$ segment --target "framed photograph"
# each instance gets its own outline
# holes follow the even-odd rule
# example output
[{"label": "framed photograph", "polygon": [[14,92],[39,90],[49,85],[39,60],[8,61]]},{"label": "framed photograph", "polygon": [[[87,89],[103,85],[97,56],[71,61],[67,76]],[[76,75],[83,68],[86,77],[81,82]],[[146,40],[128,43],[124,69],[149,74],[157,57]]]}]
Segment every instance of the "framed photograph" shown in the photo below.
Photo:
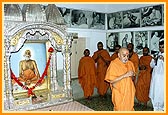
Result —
[{"label": "framed photograph", "polygon": [[150,34],[150,46],[151,54],[153,55],[157,55],[157,54],[159,51],[159,41],[160,39],[164,39],[164,30],[158,30],[160,31],[157,30],[155,31],[151,31]]},{"label": "framed photograph", "polygon": [[71,21],[72,22],[71,27],[75,28],[79,28],[92,29],[105,29],[105,14],[101,13],[94,12],[90,11],[78,10],[72,10],[72,14]]},{"label": "framed photograph", "polygon": [[164,5],[162,5],[162,24],[164,27],[164,21],[165,23],[164,18],[165,20],[164,15],[165,15],[164,12],[164,8],[165,10]]},{"label": "framed photograph", "polygon": [[[16,53],[12,53],[10,61],[11,63],[11,68],[14,74],[21,83],[22,81],[22,84],[28,87],[31,87],[35,85],[39,79],[38,77],[41,77],[44,71],[46,66],[47,58],[48,54],[47,53],[46,42],[41,42],[39,43],[35,42],[33,43],[25,43],[23,47],[17,52]],[[24,92],[26,96],[27,94],[27,90],[24,89],[20,86],[13,80],[12,79],[13,90],[14,96],[18,97],[19,95],[23,95]],[[35,91],[42,90],[48,90],[49,83],[48,81],[50,78],[50,73],[48,73],[46,77],[44,79],[41,85],[35,88]],[[29,57],[29,58],[27,57],[28,55]],[[36,75],[34,73],[35,71]],[[39,76],[37,74],[38,72]],[[22,75],[23,73],[23,77]]]},{"label": "framed photograph", "polygon": [[119,35],[118,44],[122,46],[120,47],[128,47],[126,46],[130,43],[133,43],[133,32],[120,32]]},{"label": "framed photograph", "polygon": [[155,6],[145,7],[141,9],[141,17],[142,17],[141,21],[141,25],[142,27],[149,26],[158,26],[162,25],[162,18],[163,18],[162,14],[163,16],[162,11],[162,5],[159,5]]},{"label": "framed photograph", "polygon": [[71,27],[84,28],[88,29],[86,28],[88,28],[87,19],[85,13],[85,11],[81,10],[72,10],[72,15],[71,20],[72,22]]},{"label": "framed photograph", "polygon": [[115,46],[118,45],[118,37],[119,39],[118,33],[107,33],[106,42],[107,47],[106,45],[106,47],[109,52],[114,52],[115,50]]},{"label": "framed photograph", "polygon": [[143,48],[145,47],[149,47],[148,44],[148,32],[146,31],[140,31],[138,32],[134,32],[134,37],[135,35],[134,40],[134,50],[138,55],[142,55],[143,53]]},{"label": "framed photograph", "polygon": [[108,29],[121,29],[122,27],[122,12],[115,12],[117,13],[113,13],[107,14],[107,21]]},{"label": "framed photograph", "polygon": [[129,28],[140,27],[140,15],[141,17],[140,13],[140,9],[132,9],[134,10],[123,11],[123,28]]},{"label": "framed photograph", "polygon": [[69,28],[71,25],[71,9],[70,9],[63,7],[64,8],[58,7],[59,10],[62,15],[62,17],[64,18],[64,22],[68,25]]},{"label": "framed photograph", "polygon": [[105,27],[105,14],[103,13],[93,12],[93,19],[92,24],[90,28],[93,29],[103,29],[104,31]]}]

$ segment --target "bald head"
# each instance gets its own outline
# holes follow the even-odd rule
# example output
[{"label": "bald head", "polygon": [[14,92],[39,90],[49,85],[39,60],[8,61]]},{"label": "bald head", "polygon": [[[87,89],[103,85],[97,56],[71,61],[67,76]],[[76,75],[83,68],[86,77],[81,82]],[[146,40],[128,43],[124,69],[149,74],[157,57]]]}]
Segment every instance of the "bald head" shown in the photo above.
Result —
[{"label": "bald head", "polygon": [[129,50],[127,48],[123,47],[119,49],[119,53],[126,52],[130,53],[129,52]]},{"label": "bald head", "polygon": [[128,61],[129,55],[129,50],[127,48],[121,47],[123,48],[120,48],[118,55],[118,56],[121,62],[122,61],[124,63],[126,63]]}]

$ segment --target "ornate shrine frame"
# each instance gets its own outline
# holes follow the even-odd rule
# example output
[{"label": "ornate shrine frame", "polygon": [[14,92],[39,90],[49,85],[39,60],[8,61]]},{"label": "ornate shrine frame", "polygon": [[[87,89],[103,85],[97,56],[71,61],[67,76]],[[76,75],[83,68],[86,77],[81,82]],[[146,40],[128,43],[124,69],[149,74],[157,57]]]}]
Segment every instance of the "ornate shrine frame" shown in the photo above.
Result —
[{"label": "ornate shrine frame", "polygon": [[[70,81],[71,83],[70,68],[70,61],[71,49],[72,35],[67,33],[65,29],[64,25],[56,25],[52,23],[40,23],[18,22],[4,21],[4,44],[3,55],[4,71],[3,82],[4,110],[28,110],[45,107],[70,101],[72,101],[72,93],[71,86]],[[53,51],[52,57],[50,62],[50,66],[48,70],[48,74],[50,79],[49,82],[49,86],[47,91],[48,93],[48,97],[47,101],[33,104],[32,99],[32,97],[22,98],[14,98],[14,94],[13,93],[11,75],[10,71],[11,63],[10,58],[12,54],[18,52],[23,46],[26,42],[27,41],[31,43],[36,42],[49,42],[55,51],[54,53]],[[57,68],[57,57],[56,52],[58,51],[62,52],[63,58],[63,88],[60,89],[56,87],[58,87],[57,80],[57,76],[56,72]],[[36,33],[38,33],[43,37],[35,37]],[[40,92],[43,93],[45,92]]]}]

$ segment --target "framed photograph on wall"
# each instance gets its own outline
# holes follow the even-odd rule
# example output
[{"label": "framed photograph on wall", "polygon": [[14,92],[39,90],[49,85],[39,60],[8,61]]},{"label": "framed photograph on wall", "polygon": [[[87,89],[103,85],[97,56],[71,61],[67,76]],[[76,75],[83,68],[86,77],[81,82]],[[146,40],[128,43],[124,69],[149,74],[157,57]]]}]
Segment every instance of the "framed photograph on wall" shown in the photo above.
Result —
[{"label": "framed photograph on wall", "polygon": [[90,28],[93,29],[105,29],[105,14],[103,13],[93,12],[93,19],[92,24]]},{"label": "framed photograph on wall", "polygon": [[122,27],[122,12],[115,12],[117,13],[113,13],[107,14],[107,23],[108,29],[121,29]]},{"label": "framed photograph on wall", "polygon": [[118,33],[107,33],[106,42],[106,47],[109,52],[114,52],[115,50],[115,46],[118,45],[118,40],[119,36],[118,38]]},{"label": "framed photograph on wall", "polygon": [[164,5],[162,5],[162,24],[164,27],[164,21],[165,23],[164,18],[165,20],[164,15],[165,15],[164,12]]},{"label": "framed photograph on wall", "polygon": [[150,34],[150,46],[151,54],[153,55],[157,55],[157,54],[159,51],[159,41],[160,39],[164,39],[164,30],[157,30],[155,31],[151,31]]},{"label": "framed photograph on wall", "polygon": [[141,9],[141,18],[142,16],[141,23],[141,27],[150,26],[158,26],[162,25],[162,17],[163,19],[162,14],[162,5],[157,5],[155,6],[145,7]]},{"label": "framed photograph on wall", "polygon": [[130,43],[133,43],[133,32],[120,32],[119,35],[118,44],[122,46],[120,47],[128,47],[126,46]]},{"label": "framed photograph on wall", "polygon": [[134,10],[123,11],[123,28],[129,28],[140,27],[140,9],[132,9]]},{"label": "framed photograph on wall", "polygon": [[64,8],[58,7],[59,10],[62,15],[63,19],[64,17],[64,22],[66,23],[69,28],[71,24],[71,9],[70,9],[63,7]]},{"label": "framed photograph on wall", "polygon": [[85,11],[81,10],[72,10],[72,14],[71,21],[72,22],[71,27],[82,28],[86,28],[87,29],[88,28],[87,19],[85,15]]},{"label": "framed photograph on wall", "polygon": [[[32,43],[26,42],[22,48],[17,52],[16,53],[12,53],[11,58],[11,70],[12,70],[14,74],[21,83],[26,86],[29,87],[35,86],[39,79],[37,75],[34,75],[34,70],[36,74],[38,71],[39,73],[39,77],[41,77],[45,69],[48,52],[46,52],[47,46],[46,44],[49,42],[37,42]],[[27,95],[27,90],[23,88],[14,80],[12,81],[12,85],[14,97],[20,97],[21,95],[26,97]],[[35,88],[35,90],[40,91],[44,90],[42,91],[48,90],[48,86],[50,85],[48,81],[50,78],[50,73],[48,69],[47,77],[44,77],[43,81],[41,85]],[[30,58],[28,61],[27,57],[29,54]],[[32,67],[32,63],[34,62],[35,63],[33,66],[35,67]],[[24,78],[23,76],[24,74]],[[30,69],[27,69],[28,68]]]},{"label": "framed photograph on wall", "polygon": [[134,32],[134,48],[135,52],[139,55],[142,55],[143,53],[143,48],[145,47],[149,47],[148,44],[148,32],[146,31],[136,31],[138,32]]}]

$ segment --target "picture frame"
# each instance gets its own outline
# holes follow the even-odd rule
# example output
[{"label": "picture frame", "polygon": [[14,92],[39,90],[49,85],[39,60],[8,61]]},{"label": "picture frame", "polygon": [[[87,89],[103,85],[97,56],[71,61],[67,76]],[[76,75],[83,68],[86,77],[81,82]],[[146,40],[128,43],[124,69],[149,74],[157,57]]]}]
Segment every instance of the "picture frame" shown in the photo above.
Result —
[{"label": "picture frame", "polygon": [[163,16],[162,11],[163,13],[162,5],[157,5],[153,6],[145,7],[141,8],[141,27],[152,26],[161,26],[162,24]]},{"label": "picture frame", "polygon": [[140,27],[140,17],[141,17],[140,13],[140,9],[138,8],[139,9],[135,9],[124,11],[123,12],[123,28],[129,28]]},{"label": "picture frame", "polygon": [[122,12],[117,12],[113,13],[107,14],[107,27],[109,30],[112,29],[121,29],[123,27],[122,22]]},{"label": "picture frame", "polygon": [[127,47],[128,43],[133,43],[133,39],[134,35],[133,37],[133,32],[119,32],[119,37],[118,44],[122,47]]},{"label": "picture frame", "polygon": [[72,22],[70,27],[72,28],[76,28],[91,29],[105,29],[105,14],[96,12],[81,10],[72,10],[71,21]]},{"label": "picture frame", "polygon": [[143,49],[144,47],[148,47],[149,49],[148,38],[148,31],[138,31],[134,32],[134,50],[138,55],[142,55],[143,53]]},{"label": "picture frame", "polygon": [[71,27],[71,22],[72,24],[71,19],[71,14],[72,10],[68,8],[62,7],[58,7],[59,10],[61,14],[64,19],[64,21],[67,26],[67,27]]},{"label": "picture frame", "polygon": [[118,45],[119,35],[117,32],[115,33],[107,33],[106,42],[106,47],[109,52],[114,52],[115,50],[115,46]]},{"label": "picture frame", "polygon": [[[20,67],[20,62],[25,60],[26,62],[24,55],[25,51],[27,50],[31,51],[31,56],[30,60],[34,60],[37,66],[38,72],[39,70],[40,78],[44,72],[46,65],[47,60],[49,55],[47,51],[48,47],[47,44],[50,44],[47,42],[38,42],[36,41],[32,42],[26,41],[28,42],[25,42],[21,49],[17,52],[11,54],[11,60],[10,58],[11,65],[11,69],[16,77],[17,77],[17,79],[21,76],[19,75]],[[49,67],[47,71],[47,76],[44,77],[44,81],[41,85],[36,87],[33,92],[48,92],[50,84],[49,80],[50,78],[50,74]],[[27,90],[22,88],[17,82],[13,82],[15,83],[12,86],[13,90],[14,98],[18,98],[27,97]],[[35,83],[30,83],[30,85],[27,85],[26,82],[22,82],[24,81],[20,82],[27,87],[31,87],[35,86]],[[43,94],[45,93],[41,93]],[[38,93],[37,94],[38,96]]]},{"label": "picture frame", "polygon": [[150,31],[150,51],[152,55],[157,55],[159,51],[159,41],[162,39],[164,39],[164,30],[152,30],[154,31]]}]

